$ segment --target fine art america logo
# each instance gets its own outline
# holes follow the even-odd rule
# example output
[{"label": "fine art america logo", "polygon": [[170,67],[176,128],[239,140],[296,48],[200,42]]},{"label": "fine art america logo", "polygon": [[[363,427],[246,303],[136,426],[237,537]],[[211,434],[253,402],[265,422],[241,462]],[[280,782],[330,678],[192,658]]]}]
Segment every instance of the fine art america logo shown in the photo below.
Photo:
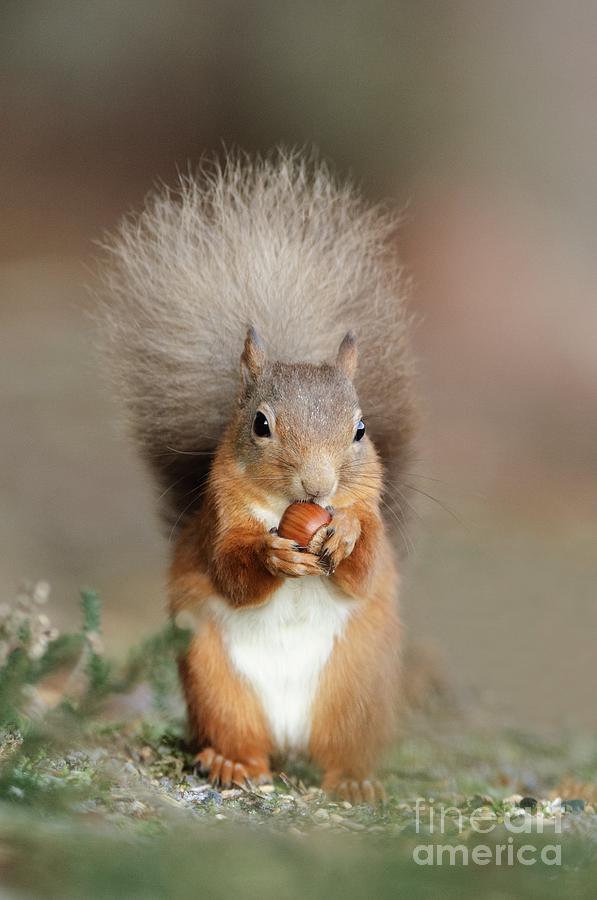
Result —
[{"label": "fine art america logo", "polygon": [[[525,835],[562,834],[561,803],[559,799],[548,805],[550,809],[531,815],[528,810],[517,806],[507,811],[500,818],[489,806],[481,806],[467,814],[458,808],[419,799],[415,803],[415,829],[417,834],[434,838],[430,842],[417,844],[413,850],[413,860],[418,865],[459,865],[532,866],[538,863],[548,866],[561,866],[561,844],[557,842],[547,843],[544,838],[534,842]],[[492,838],[486,838],[486,842],[472,843],[471,838],[491,834]],[[437,842],[437,835],[449,835],[450,842],[443,843]],[[468,834],[468,843],[458,842],[452,838]]]}]

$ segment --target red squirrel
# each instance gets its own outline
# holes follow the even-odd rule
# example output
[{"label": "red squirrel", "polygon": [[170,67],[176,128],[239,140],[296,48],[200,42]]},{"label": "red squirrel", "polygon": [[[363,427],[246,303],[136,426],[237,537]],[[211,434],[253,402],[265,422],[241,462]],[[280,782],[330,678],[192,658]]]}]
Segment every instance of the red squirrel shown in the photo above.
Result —
[{"label": "red squirrel", "polygon": [[[230,159],[181,181],[180,191],[155,193],[139,217],[126,219],[108,247],[109,335],[138,446],[157,479],[173,545],[169,581],[170,611],[193,610],[200,624],[179,667],[199,767],[219,785],[271,782],[273,761],[285,754],[305,754],[323,770],[323,789],[353,803],[381,800],[384,788],[375,777],[375,765],[393,730],[399,685],[398,567],[391,541],[391,521],[402,518],[401,481],[413,431],[411,368],[401,271],[392,249],[393,216],[364,202],[353,187],[337,183],[324,164],[282,152],[266,160]],[[304,499],[330,508],[333,521],[317,530],[306,550],[276,532],[287,505]]]}]

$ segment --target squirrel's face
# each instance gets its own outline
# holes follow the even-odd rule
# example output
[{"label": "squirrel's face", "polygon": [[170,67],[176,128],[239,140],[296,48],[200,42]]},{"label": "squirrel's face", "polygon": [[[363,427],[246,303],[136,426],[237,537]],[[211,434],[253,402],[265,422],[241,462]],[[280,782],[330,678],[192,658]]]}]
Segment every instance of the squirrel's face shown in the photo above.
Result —
[{"label": "squirrel's face", "polygon": [[335,365],[269,363],[255,334],[250,330],[242,359],[243,384],[236,433],[236,450],[239,462],[258,490],[288,502],[310,499],[322,504],[348,505],[358,499],[378,495],[381,484],[381,469],[375,449],[366,432],[366,426],[352,378],[356,363],[356,344],[350,333],[342,343]]}]

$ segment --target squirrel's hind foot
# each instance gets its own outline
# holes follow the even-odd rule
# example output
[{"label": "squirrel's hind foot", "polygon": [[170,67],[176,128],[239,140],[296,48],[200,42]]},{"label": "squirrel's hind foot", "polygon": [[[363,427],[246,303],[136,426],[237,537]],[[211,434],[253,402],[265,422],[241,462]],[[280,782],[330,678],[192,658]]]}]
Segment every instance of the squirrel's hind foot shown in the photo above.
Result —
[{"label": "squirrel's hind foot", "polygon": [[212,785],[217,785],[225,789],[235,786],[243,787],[251,783],[262,785],[272,782],[272,775],[266,761],[260,761],[254,760],[244,763],[228,759],[211,747],[206,747],[195,758],[195,763],[201,773],[207,775]]},{"label": "squirrel's hind foot", "polygon": [[338,799],[342,801],[347,801],[354,805],[367,804],[372,806],[379,804],[385,805],[387,801],[387,796],[384,788],[382,784],[379,780],[372,778],[360,780],[345,778],[332,785],[324,785],[324,790],[332,794]]}]

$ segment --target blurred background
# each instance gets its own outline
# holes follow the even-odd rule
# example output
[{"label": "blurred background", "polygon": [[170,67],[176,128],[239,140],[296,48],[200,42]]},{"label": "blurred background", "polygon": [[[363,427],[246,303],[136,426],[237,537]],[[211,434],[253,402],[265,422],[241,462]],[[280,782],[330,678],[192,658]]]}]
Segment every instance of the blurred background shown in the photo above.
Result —
[{"label": "blurred background", "polygon": [[590,2],[491,0],[362,2],[123,0],[81,3],[70,0],[3,0],[0,10],[0,206],[0,590],[8,601],[23,578],[49,579],[62,626],[78,617],[77,588],[92,584],[105,596],[107,650],[114,655],[161,622],[168,547],[154,513],[151,489],[122,432],[96,351],[87,290],[96,241],[160,179],[173,182],[177,172],[224,145],[264,151],[276,144],[315,145],[343,173],[351,174],[373,200],[388,199],[405,211],[399,249],[413,279],[420,394],[424,415],[421,443],[411,480],[417,507],[405,569],[403,612],[410,640],[436,657],[455,689],[473,692],[498,721],[547,730],[594,727],[597,668],[597,259],[594,228],[597,217],[597,6]]}]

